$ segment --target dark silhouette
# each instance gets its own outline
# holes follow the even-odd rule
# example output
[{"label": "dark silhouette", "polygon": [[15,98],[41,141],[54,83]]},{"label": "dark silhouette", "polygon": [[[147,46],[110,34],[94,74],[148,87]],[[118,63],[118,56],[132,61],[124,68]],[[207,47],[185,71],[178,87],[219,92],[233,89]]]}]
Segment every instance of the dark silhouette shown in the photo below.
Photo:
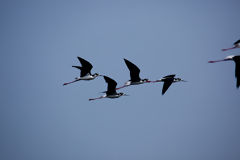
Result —
[{"label": "dark silhouette", "polygon": [[97,98],[90,98],[89,101],[98,99],[107,98],[118,98],[122,96],[127,96],[126,94],[122,93],[123,92],[117,93],[116,90],[117,82],[114,80],[106,76],[104,76],[105,81],[108,85],[107,89],[106,94]]},{"label": "dark silhouette", "polygon": [[165,93],[172,84],[173,83],[183,81],[181,82],[185,82],[187,81],[180,79],[182,78],[174,78],[175,76],[175,74],[171,75],[169,75],[164,77],[161,79],[154,81],[150,81],[153,82],[164,82],[162,90],[162,95],[166,94]]},{"label": "dark silhouette", "polygon": [[83,65],[81,66],[71,66],[78,69],[82,72],[80,72],[80,77],[76,77],[74,81],[68,82],[63,84],[63,85],[67,85],[81,80],[92,80],[96,78],[98,76],[102,76],[97,73],[93,74],[92,76],[91,71],[91,70],[93,67],[91,63],[90,63],[84,59],[80,57],[77,57],[80,62]]},{"label": "dark silhouette", "polygon": [[124,86],[117,88],[118,89],[126,87],[132,85],[136,85],[151,82],[147,79],[141,79],[139,75],[140,73],[140,69],[134,64],[126,59],[124,59],[125,63],[127,66],[130,72],[130,80],[125,83]]}]

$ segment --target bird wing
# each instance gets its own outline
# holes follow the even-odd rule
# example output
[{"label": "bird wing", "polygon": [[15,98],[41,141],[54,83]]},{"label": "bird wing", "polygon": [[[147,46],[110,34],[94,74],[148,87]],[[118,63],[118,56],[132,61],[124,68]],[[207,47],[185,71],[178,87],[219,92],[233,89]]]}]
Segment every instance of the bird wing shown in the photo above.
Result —
[{"label": "bird wing", "polygon": [[236,40],[238,41],[234,42],[234,45],[236,45],[240,43],[240,40]]},{"label": "bird wing", "polygon": [[80,66],[71,66],[80,70],[83,68]]},{"label": "bird wing", "polygon": [[236,65],[235,72],[235,77],[237,78],[237,82],[236,87],[239,88],[240,84],[240,58],[239,56],[239,61],[235,61]]},{"label": "bird wing", "polygon": [[173,78],[165,80],[163,86],[162,91],[162,95],[166,94],[165,93],[171,85],[173,82]]},{"label": "bird wing", "polygon": [[168,75],[162,78],[174,78],[175,76],[175,74],[171,75]]},{"label": "bird wing", "polygon": [[130,72],[130,77],[132,82],[137,82],[141,80],[139,76],[140,72],[140,69],[134,64],[126,59],[124,59],[125,62]]},{"label": "bird wing", "polygon": [[85,76],[89,73],[91,73],[89,71],[80,66],[71,66],[80,70],[81,70],[80,77],[84,77]]},{"label": "bird wing", "polygon": [[83,77],[89,73],[90,75],[91,73],[91,69],[93,68],[92,64],[87,61],[84,59],[80,57],[78,57],[78,59],[82,65],[81,70],[81,75],[79,76]]},{"label": "bird wing", "polygon": [[108,86],[106,94],[109,95],[115,94],[116,93],[116,89],[117,83],[116,81],[106,76],[104,76],[105,82],[108,83]]}]

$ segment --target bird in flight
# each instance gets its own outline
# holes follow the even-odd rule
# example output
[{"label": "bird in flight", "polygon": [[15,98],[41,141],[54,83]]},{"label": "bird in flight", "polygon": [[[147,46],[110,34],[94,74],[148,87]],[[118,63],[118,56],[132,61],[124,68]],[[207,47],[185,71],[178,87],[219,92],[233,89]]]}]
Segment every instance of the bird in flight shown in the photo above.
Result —
[{"label": "bird in flight", "polygon": [[164,83],[163,86],[162,91],[162,95],[166,94],[165,93],[172,84],[173,83],[182,81],[183,82],[188,82],[184,80],[183,80],[180,78],[175,78],[175,74],[171,75],[168,75],[164,77],[161,79],[154,81],[150,81],[154,83],[155,82],[163,82]]},{"label": "bird in flight", "polygon": [[77,57],[80,62],[82,66],[71,66],[78,69],[82,72],[80,72],[80,76],[75,78],[76,79],[70,82],[65,83],[62,85],[66,85],[82,80],[92,80],[96,78],[98,76],[103,76],[98,74],[99,73],[91,74],[91,69],[93,68],[92,64],[87,61],[84,59],[80,57]]},{"label": "bird in flight", "polygon": [[145,83],[149,83],[150,81],[147,79],[141,79],[139,75],[140,73],[140,69],[134,64],[128,60],[126,59],[124,59],[125,63],[127,66],[130,72],[130,80],[125,83],[122,87],[116,88],[118,89],[126,87],[132,85],[136,85]]},{"label": "bird in flight", "polygon": [[240,55],[231,55],[229,56],[228,56],[225,58],[221,60],[209,61],[209,63],[213,63],[225,61],[234,61],[236,65],[235,70],[235,76],[237,80],[236,87],[239,88],[240,84]]},{"label": "bird in flight", "polygon": [[123,92],[117,93],[116,90],[117,82],[114,80],[106,76],[103,76],[105,80],[105,81],[108,85],[107,90],[105,93],[106,94],[97,98],[90,98],[89,101],[100,99],[105,98],[118,98],[122,96],[128,96],[127,94],[121,93]]},{"label": "bird in flight", "polygon": [[221,50],[224,51],[225,51],[237,48],[240,48],[240,39],[238,40],[235,42],[234,41],[233,47],[224,49]]}]

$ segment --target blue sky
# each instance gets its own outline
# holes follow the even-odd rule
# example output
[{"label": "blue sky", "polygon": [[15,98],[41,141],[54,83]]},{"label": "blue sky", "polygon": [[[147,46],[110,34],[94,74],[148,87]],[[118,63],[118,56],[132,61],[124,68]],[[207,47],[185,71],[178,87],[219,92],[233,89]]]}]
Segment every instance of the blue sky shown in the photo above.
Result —
[{"label": "blue sky", "polygon": [[[240,36],[239,32],[240,24],[239,18],[240,12],[239,8],[240,2],[236,0],[208,1],[120,1],[10,1],[1,0],[0,5],[0,39],[1,45],[0,49],[1,57],[0,69],[1,73],[0,94],[1,98],[0,105],[0,159],[9,160],[19,159],[30,160],[54,159],[61,160],[69,159],[96,160],[143,160],[147,159],[184,160],[223,160],[227,159],[236,160],[240,159],[240,105],[240,91],[236,89],[235,66],[234,62],[227,62],[212,64],[207,64],[208,60],[220,59],[233,54],[240,54],[240,49],[224,52],[220,49],[230,47]],[[102,91],[106,90],[106,84],[102,78],[97,78],[93,81],[76,83],[68,86],[62,86],[63,83],[71,80],[79,75],[78,71],[70,66],[79,64],[77,55],[93,63],[93,73],[97,72],[108,76],[114,79],[121,85],[129,79],[129,72],[123,61],[123,57],[136,64],[141,70],[140,76],[152,80],[158,79],[169,74],[175,74],[189,82],[173,84],[163,97],[161,94],[162,84],[149,84],[129,87],[121,90],[131,96],[115,99],[105,99],[89,102],[87,99],[100,96]]]}]

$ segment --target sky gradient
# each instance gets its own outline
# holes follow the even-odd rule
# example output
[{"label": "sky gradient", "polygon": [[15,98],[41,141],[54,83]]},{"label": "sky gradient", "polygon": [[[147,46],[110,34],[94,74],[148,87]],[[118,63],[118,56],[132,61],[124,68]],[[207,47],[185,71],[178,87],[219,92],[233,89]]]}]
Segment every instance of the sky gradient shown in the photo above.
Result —
[{"label": "sky gradient", "polygon": [[[235,68],[234,62],[225,62],[213,64],[207,64],[209,60],[221,59],[229,55],[240,54],[240,49],[224,52],[220,49],[231,47],[233,43],[240,38],[239,28],[240,0],[184,1],[159,1],[155,0],[141,1],[95,1],[91,0],[69,1],[31,1],[1,0],[0,5],[0,44],[1,61],[0,65],[1,81],[0,85],[0,159],[7,160],[70,160],[160,160],[240,160],[240,90],[236,89]],[[77,55],[92,63],[93,67],[92,73],[98,73],[106,75],[116,80],[119,86],[129,80],[129,72],[123,60],[125,58],[136,64],[141,70],[140,77],[155,80],[167,75],[174,74],[188,81],[187,83],[177,83],[172,85],[163,97],[161,93],[162,83],[138,85],[120,90],[131,96],[114,99],[103,99],[89,102],[87,99],[103,95],[99,92],[106,90],[107,86],[103,78],[99,77],[92,81],[87,82],[83,81],[66,86],[61,86],[65,82],[70,81],[79,75],[79,71],[71,66],[79,64]]]}]

